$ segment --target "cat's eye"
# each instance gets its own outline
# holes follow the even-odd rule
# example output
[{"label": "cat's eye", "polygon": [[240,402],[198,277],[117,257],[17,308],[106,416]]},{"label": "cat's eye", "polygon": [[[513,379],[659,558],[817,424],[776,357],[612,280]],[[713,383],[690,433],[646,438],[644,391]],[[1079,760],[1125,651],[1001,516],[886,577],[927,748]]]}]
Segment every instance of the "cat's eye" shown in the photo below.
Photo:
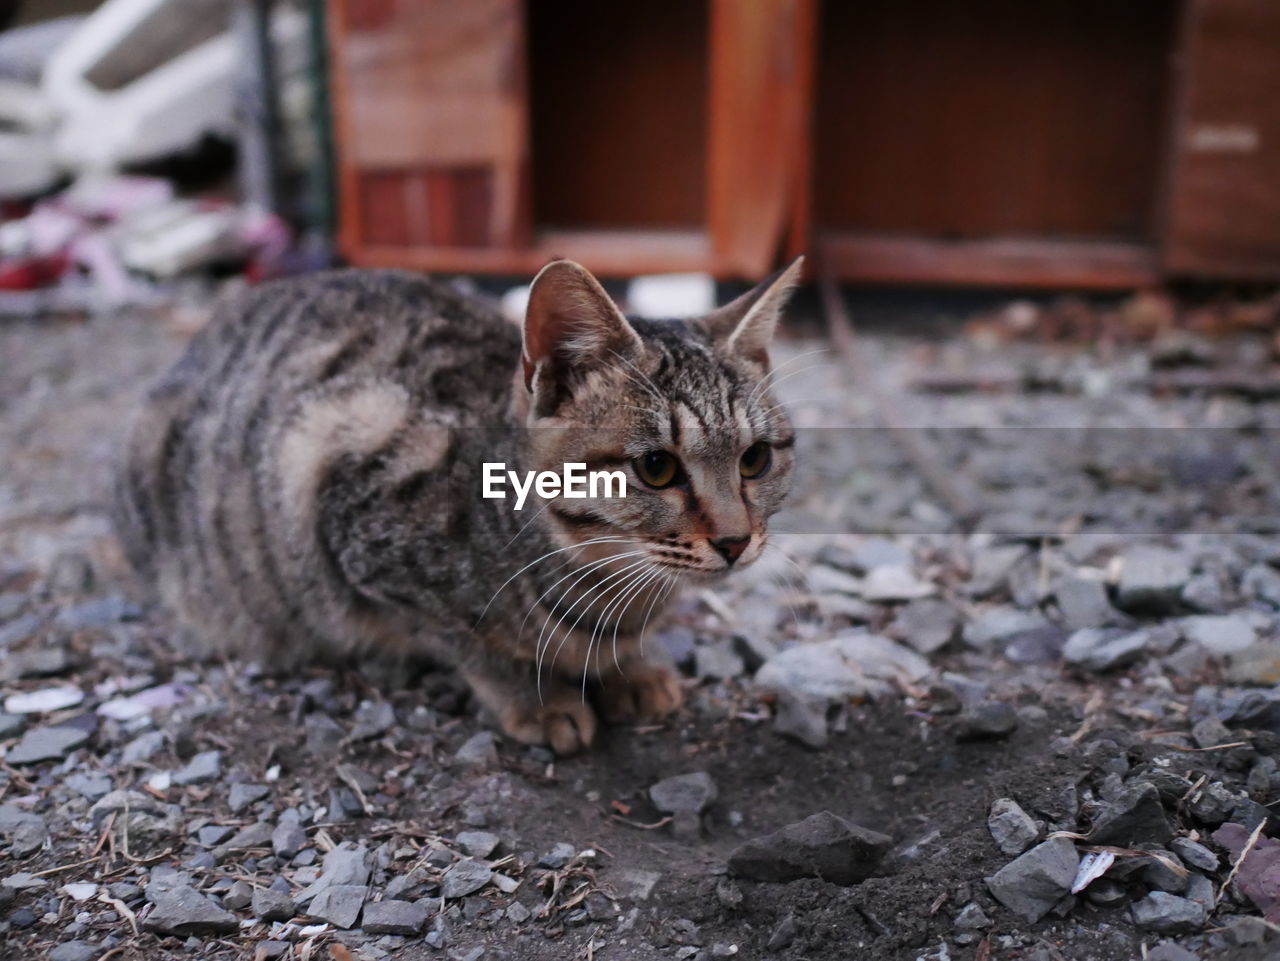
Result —
[{"label": "cat's eye", "polygon": [[663,488],[669,486],[679,480],[682,474],[679,462],[675,456],[665,451],[652,451],[635,459],[633,465],[637,475],[646,485],[656,488]]},{"label": "cat's eye", "polygon": [[770,468],[772,457],[772,451],[770,445],[763,441],[758,441],[746,449],[740,458],[739,467],[741,476],[748,479],[760,477]]}]

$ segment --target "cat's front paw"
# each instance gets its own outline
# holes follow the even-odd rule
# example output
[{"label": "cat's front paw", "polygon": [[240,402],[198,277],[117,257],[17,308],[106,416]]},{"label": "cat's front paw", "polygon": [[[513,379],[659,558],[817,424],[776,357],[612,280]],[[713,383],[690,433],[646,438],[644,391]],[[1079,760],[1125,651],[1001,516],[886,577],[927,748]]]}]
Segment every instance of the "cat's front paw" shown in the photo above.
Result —
[{"label": "cat's front paw", "polygon": [[546,744],[561,756],[579,753],[589,747],[594,738],[597,727],[596,715],[590,704],[583,702],[579,693],[575,692],[573,697],[568,692],[548,698],[542,705],[511,705],[499,711],[499,723],[504,733],[516,741],[527,744]]},{"label": "cat's front paw", "polygon": [[662,719],[678,710],[685,698],[678,674],[667,666],[628,664],[624,674],[613,677],[603,686],[598,700],[601,711],[607,721],[615,724],[648,723]]}]

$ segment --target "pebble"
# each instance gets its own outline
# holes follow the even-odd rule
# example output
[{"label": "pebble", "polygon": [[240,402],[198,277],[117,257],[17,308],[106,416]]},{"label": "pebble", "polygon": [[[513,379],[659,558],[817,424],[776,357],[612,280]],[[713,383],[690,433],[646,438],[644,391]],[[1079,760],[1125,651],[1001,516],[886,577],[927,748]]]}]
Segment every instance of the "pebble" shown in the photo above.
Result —
[{"label": "pebble", "polygon": [[869,570],[862,581],[861,595],[864,600],[876,603],[887,603],[909,601],[934,595],[937,590],[934,585],[917,577],[910,568],[904,565],[891,564],[878,566]]},{"label": "pebble", "polygon": [[142,926],[149,930],[181,937],[234,933],[240,928],[236,917],[188,885],[181,884],[159,890],[153,899],[155,908],[143,919]]},{"label": "pebble", "polygon": [[474,893],[490,882],[493,872],[488,866],[478,861],[468,858],[456,862],[441,878],[441,897],[448,899],[461,898]]},{"label": "pebble", "polygon": [[999,701],[984,701],[964,709],[957,719],[955,737],[959,741],[996,740],[1006,738],[1011,735],[1018,725],[1018,714],[1011,704]]},{"label": "pebble", "polygon": [[1052,625],[1043,616],[1010,607],[995,607],[985,611],[965,627],[962,634],[964,642],[973,649],[984,650],[1002,646],[1018,635]]},{"label": "pebble", "polygon": [[1202,929],[1208,920],[1208,913],[1202,903],[1161,891],[1153,891],[1148,896],[1132,904],[1131,911],[1134,923],[1140,928],[1164,934],[1193,933]]},{"label": "pebble", "polygon": [[1219,865],[1218,856],[1208,848],[1188,838],[1180,837],[1172,839],[1169,846],[1187,865],[1205,872],[1213,872],[1217,870]]},{"label": "pebble", "polygon": [[1172,838],[1173,832],[1164,811],[1157,788],[1148,781],[1137,780],[1126,783],[1119,793],[1095,816],[1090,838],[1091,844],[1129,846],[1142,843],[1164,844]]},{"label": "pebble", "polygon": [[141,609],[136,605],[119,596],[108,596],[89,601],[61,610],[55,620],[55,624],[63,629],[73,631],[105,627],[120,621],[135,620],[142,615]]},{"label": "pebble", "polygon": [[85,901],[95,896],[99,890],[99,886],[93,882],[72,882],[63,885],[60,890],[75,901]]},{"label": "pebble", "polygon": [[1125,632],[1117,629],[1086,628],[1076,631],[1070,636],[1062,650],[1063,659],[1067,662],[1095,672],[1104,672],[1127,666],[1141,658],[1148,648],[1150,637],[1147,631]]},{"label": "pebble", "polygon": [[110,776],[99,772],[89,773],[75,772],[67,777],[63,782],[65,786],[91,801],[96,801],[110,792],[113,788],[113,783]]},{"label": "pebble", "polygon": [[305,831],[296,819],[286,819],[282,817],[271,834],[270,840],[273,852],[278,857],[284,860],[291,860],[304,848],[307,842],[307,836]]},{"label": "pebble", "polygon": [[1188,558],[1182,553],[1159,547],[1141,545],[1125,551],[1121,558],[1121,568],[1116,590],[1116,602],[1123,610],[1154,614],[1167,614],[1176,610],[1182,588],[1191,577],[1192,573]]},{"label": "pebble", "polygon": [[892,626],[894,636],[908,645],[922,655],[929,655],[943,648],[955,638],[960,628],[961,618],[959,613],[949,602],[939,599],[928,598],[912,601],[901,608]]},{"label": "pebble", "polygon": [[1046,914],[1064,897],[1069,894],[1076,874],[1079,859],[1071,840],[1059,837],[1044,842],[1032,848],[1000,869],[995,875],[986,879],[987,887],[993,897],[1017,916],[1030,923],[1037,921]]},{"label": "pebble", "polygon": [[345,730],[329,715],[319,712],[311,712],[304,717],[305,748],[309,753],[322,757],[330,756],[334,754],[345,737]]},{"label": "pebble", "polygon": [[744,673],[746,669],[744,661],[735,650],[732,641],[727,640],[711,644],[698,645],[694,651],[695,674],[698,678],[706,680],[726,680],[734,678]]},{"label": "pebble", "polygon": [[991,920],[977,903],[971,902],[964,907],[957,915],[954,920],[954,926],[961,930],[981,930],[989,927],[993,924]]},{"label": "pebble", "polygon": [[165,747],[165,735],[159,731],[148,731],[141,734],[126,744],[121,753],[122,762],[126,764],[141,764],[147,762]]},{"label": "pebble", "polygon": [[354,713],[354,725],[350,735],[351,740],[356,741],[371,739],[384,733],[394,725],[396,720],[393,706],[385,701],[362,701]]},{"label": "pebble", "polygon": [[0,713],[0,740],[5,740],[18,736],[26,725],[26,720],[22,715],[14,714]]},{"label": "pebble", "polygon": [[766,945],[767,950],[775,953],[784,950],[792,944],[800,931],[800,926],[794,915],[788,914],[771,933]]},{"label": "pebble", "polygon": [[258,848],[266,848],[270,846],[273,832],[271,825],[266,822],[254,822],[237,831],[231,838],[218,846],[213,853],[216,858],[221,859],[232,853]]},{"label": "pebble", "polygon": [[50,760],[60,760],[73,750],[87,743],[91,736],[89,732],[76,727],[61,726],[32,729],[26,732],[18,743],[8,751],[4,758],[5,762],[12,765],[21,765],[37,763]]},{"label": "pebble", "polygon": [[103,952],[102,946],[92,945],[80,940],[71,940],[55,946],[49,953],[49,961],[95,961]]},{"label": "pebble", "polygon": [[1198,615],[1181,620],[1182,629],[1187,640],[1201,647],[1212,654],[1225,655],[1237,653],[1253,645],[1257,639],[1257,631],[1249,620],[1239,615]]},{"label": "pebble", "polygon": [[242,910],[250,905],[253,897],[254,889],[247,881],[239,880],[233,883],[231,887],[223,896],[223,902],[225,906],[233,910]]},{"label": "pebble", "polygon": [[350,929],[355,927],[369,889],[365,885],[351,884],[331,884],[315,895],[307,909],[307,915],[325,921],[341,929]]},{"label": "pebble", "polygon": [[305,905],[327,887],[334,886],[362,886],[368,884],[371,868],[368,849],[362,844],[356,845],[351,842],[344,842],[325,854],[323,862],[323,869],[318,878],[296,896],[295,901],[300,905]]},{"label": "pebble", "polygon": [[228,796],[228,805],[231,813],[237,813],[269,795],[270,789],[267,785],[243,782],[238,782],[231,785]]},{"label": "pebble", "polygon": [[789,690],[784,690],[778,693],[774,712],[773,729],[779,735],[790,738],[814,749],[822,749],[828,742],[828,716],[829,702],[826,698],[817,699],[800,696]]},{"label": "pebble", "polygon": [[482,731],[473,735],[464,742],[454,755],[454,760],[463,766],[472,769],[492,769],[497,767],[499,761],[495,735],[489,731]]},{"label": "pebble", "polygon": [[16,805],[0,803],[0,835],[8,840],[10,845],[9,853],[14,858],[24,858],[36,852],[43,846],[49,835],[47,823],[43,817]]},{"label": "pebble", "polygon": [[365,905],[362,926],[367,933],[412,936],[419,934],[426,923],[428,915],[426,907],[420,904],[406,901],[383,900]]},{"label": "pebble", "polygon": [[255,917],[267,922],[286,921],[293,917],[296,911],[296,906],[293,900],[285,893],[269,887],[258,887],[253,890],[251,901],[252,910]]},{"label": "pebble", "polygon": [[887,836],[852,823],[834,814],[824,811],[743,844],[731,854],[728,864],[730,874],[767,882],[782,882],[805,878],[816,878],[842,885],[854,884],[873,875],[892,842]]},{"label": "pebble", "polygon": [[661,812],[674,815],[685,814],[701,814],[717,800],[718,789],[714,781],[706,771],[698,771],[666,778],[652,785],[648,791],[650,799]]},{"label": "pebble", "polygon": [[64,673],[75,666],[75,660],[64,646],[48,646],[31,648],[9,653],[0,664],[0,680],[7,681],[36,677],[47,677]]},{"label": "pebble", "polygon": [[500,844],[500,839],[496,834],[482,831],[465,831],[458,834],[456,840],[466,853],[473,857],[483,859],[488,858]]},{"label": "pebble", "polygon": [[1111,604],[1105,585],[1099,580],[1080,577],[1068,577],[1058,582],[1053,591],[1054,597],[1065,627],[1072,631],[1106,626],[1116,618],[1117,613]]},{"label": "pebble", "polygon": [[764,664],[756,674],[756,683],[763,689],[779,693],[786,690],[798,697],[814,700],[842,701],[852,697],[864,697],[892,693],[895,680],[919,681],[930,672],[930,665],[916,652],[883,636],[853,630],[825,641],[798,644],[784,650]]},{"label": "pebble", "polygon": [[180,785],[196,785],[217,779],[221,774],[221,751],[215,750],[198,753],[192,757],[190,761],[172,775],[173,782]]},{"label": "pebble", "polygon": [[610,877],[614,889],[620,898],[636,900],[647,900],[662,877],[659,872],[632,868],[624,868],[611,873]]},{"label": "pebble", "polygon": [[1036,823],[1012,798],[998,798],[992,804],[988,819],[988,828],[999,849],[1006,855],[1013,856],[1023,853],[1039,836],[1039,829]]},{"label": "pebble", "polygon": [[546,853],[539,858],[538,865],[554,870],[558,870],[562,868],[576,857],[577,851],[574,846],[564,842],[558,842]]}]

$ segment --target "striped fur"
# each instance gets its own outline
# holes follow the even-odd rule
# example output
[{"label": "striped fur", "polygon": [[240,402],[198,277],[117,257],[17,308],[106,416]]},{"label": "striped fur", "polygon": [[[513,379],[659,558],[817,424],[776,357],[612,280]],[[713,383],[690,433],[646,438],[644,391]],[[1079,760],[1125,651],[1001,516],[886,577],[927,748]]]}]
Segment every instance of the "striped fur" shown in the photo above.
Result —
[{"label": "striped fur", "polygon": [[[535,284],[524,332],[444,283],[397,272],[338,271],[261,286],[223,304],[171,372],[152,388],[133,428],[118,485],[117,522],[129,558],[143,580],[207,642],[282,666],[351,655],[430,656],[457,665],[509,735],[569,752],[590,743],[597,718],[581,691],[589,687],[606,718],[618,720],[658,716],[679,706],[680,690],[668,668],[639,662],[638,637],[677,581],[716,577],[729,567],[712,542],[730,535],[752,539],[738,563],[750,563],[764,546],[766,521],[788,490],[791,430],[767,387],[764,349],[795,271],[700,322],[623,320],[587,272],[561,261],[548,267]],[[524,511],[480,496],[482,462],[505,462],[510,469],[559,470],[566,460],[629,470],[627,499],[548,501],[532,496]],[[672,450],[687,468],[687,482],[662,491],[645,487],[628,464],[655,447]],[[758,439],[773,445],[773,467],[757,482],[737,475],[742,449]]]}]

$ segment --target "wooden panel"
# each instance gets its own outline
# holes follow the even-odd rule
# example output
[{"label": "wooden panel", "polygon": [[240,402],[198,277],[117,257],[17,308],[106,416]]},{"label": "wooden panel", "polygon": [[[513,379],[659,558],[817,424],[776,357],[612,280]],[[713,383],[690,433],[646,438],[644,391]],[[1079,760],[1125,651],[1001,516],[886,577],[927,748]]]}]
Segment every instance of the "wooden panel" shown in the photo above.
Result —
[{"label": "wooden panel", "polygon": [[1280,4],[1272,0],[1189,0],[1184,23],[1181,79],[1164,265],[1172,272],[1232,279],[1280,279]]},{"label": "wooden panel", "polygon": [[1145,239],[1152,236],[1168,83],[1167,58],[1178,4],[1169,0],[969,0],[861,0],[857,1],[824,3],[819,45],[814,210],[819,226],[852,231],[943,238],[1019,235]]},{"label": "wooden panel", "polygon": [[456,247],[490,244],[517,246],[527,243],[527,108],[525,96],[523,3],[519,0],[485,0],[414,2],[387,0],[330,0],[332,78],[339,159],[343,249],[349,257],[364,245],[395,246],[434,244]]},{"label": "wooden panel", "polygon": [[807,142],[815,0],[714,0],[712,7],[709,220],[713,247],[722,271],[757,279],[773,266],[790,217],[797,213],[798,184],[807,173]]},{"label": "wooden panel", "polygon": [[692,227],[705,223],[708,14],[706,0],[558,0],[529,3],[529,44],[533,179],[533,219],[540,226],[581,228]]},{"label": "wooden panel", "polygon": [[816,253],[821,267],[842,280],[908,284],[942,284],[1037,288],[1124,289],[1149,285],[1158,280],[1157,258],[1150,245],[1135,243],[1046,240],[984,240],[950,241],[897,237],[835,234],[818,237]]}]

